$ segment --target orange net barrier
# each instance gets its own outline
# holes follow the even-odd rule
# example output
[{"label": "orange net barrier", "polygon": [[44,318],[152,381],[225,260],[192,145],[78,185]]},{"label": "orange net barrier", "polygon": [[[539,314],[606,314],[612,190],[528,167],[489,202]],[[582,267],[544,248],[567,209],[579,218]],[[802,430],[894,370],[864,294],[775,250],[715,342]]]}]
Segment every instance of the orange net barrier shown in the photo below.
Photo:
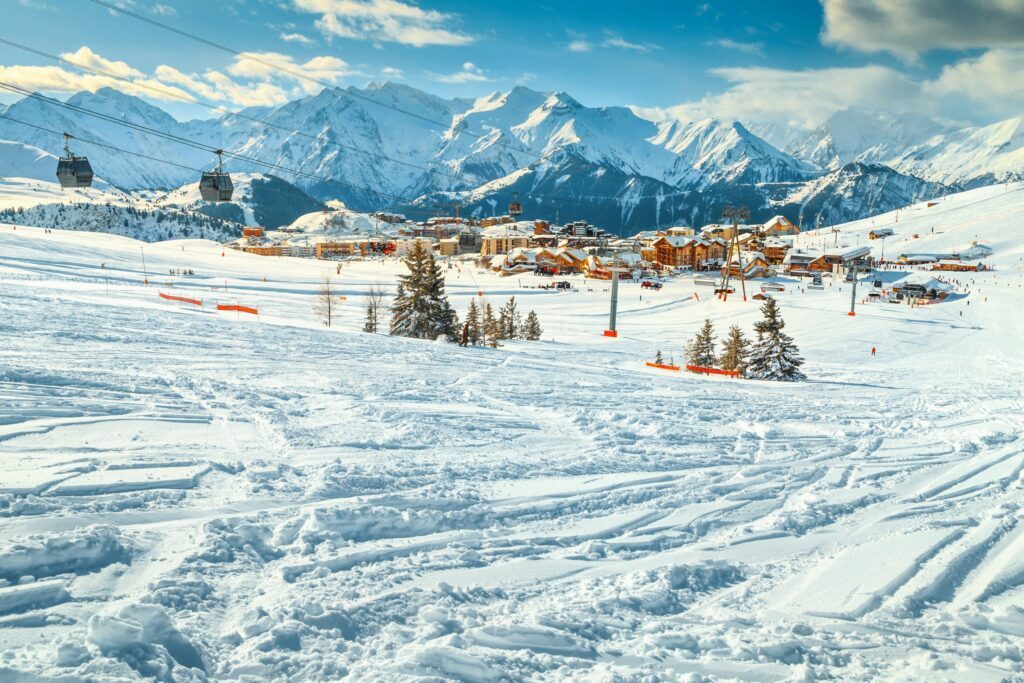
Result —
[{"label": "orange net barrier", "polygon": [[646,362],[646,365],[650,367],[674,371],[679,371],[681,367],[672,365],[655,363],[653,362]]},{"label": "orange net barrier", "polygon": [[200,300],[191,298],[172,295],[161,292],[159,292],[159,297],[166,300],[180,302],[202,307],[204,303]]},{"label": "orange net barrier", "polygon": [[715,368],[710,368],[691,365],[687,365],[686,368],[688,371],[696,373],[722,375],[733,377],[739,377],[739,371],[731,371]]},{"label": "orange net barrier", "polygon": [[248,313],[258,315],[258,308],[243,305],[221,304],[217,304],[217,311],[232,311]]}]

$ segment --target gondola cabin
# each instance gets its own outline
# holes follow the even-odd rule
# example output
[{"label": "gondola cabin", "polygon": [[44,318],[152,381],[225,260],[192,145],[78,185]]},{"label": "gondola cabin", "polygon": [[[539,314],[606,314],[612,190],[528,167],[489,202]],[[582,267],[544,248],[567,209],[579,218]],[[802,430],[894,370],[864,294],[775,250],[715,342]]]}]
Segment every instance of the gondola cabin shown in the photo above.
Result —
[{"label": "gondola cabin", "polygon": [[522,206],[521,202],[519,202],[517,193],[514,194],[514,199],[509,205],[508,211],[510,216],[515,217],[522,215]]},{"label": "gondola cabin", "polygon": [[56,176],[63,189],[74,189],[91,187],[93,180],[93,171],[87,157],[71,156],[59,158]]},{"label": "gondola cabin", "polygon": [[233,195],[233,184],[229,174],[221,172],[203,172],[200,182],[199,187],[201,198],[205,201],[219,202],[230,201]]},{"label": "gondola cabin", "polygon": [[93,170],[86,156],[76,156],[70,151],[69,144],[71,135],[64,133],[65,143],[64,149],[65,155],[59,159],[56,174],[60,185],[65,189],[74,189],[91,187],[93,180]]},{"label": "gondola cabin", "polygon": [[203,172],[199,184],[199,189],[201,197],[204,201],[219,202],[231,201],[233,194],[233,184],[229,174],[223,171],[223,150],[215,150],[218,161],[216,168],[212,171]]}]

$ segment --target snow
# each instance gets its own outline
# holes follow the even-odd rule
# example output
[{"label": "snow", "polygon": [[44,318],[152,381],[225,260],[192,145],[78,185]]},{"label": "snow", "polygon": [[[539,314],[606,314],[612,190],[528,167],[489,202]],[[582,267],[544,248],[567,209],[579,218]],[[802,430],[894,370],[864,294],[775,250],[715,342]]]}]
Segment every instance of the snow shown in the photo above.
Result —
[{"label": "snow", "polygon": [[[950,253],[978,239],[991,246],[990,271],[951,273],[959,295],[922,307],[860,302],[850,318],[848,282],[808,291],[790,277],[775,297],[810,379],[792,383],[711,378],[645,367],[657,350],[674,359],[708,316],[720,337],[735,323],[750,337],[760,303],[695,295],[692,278],[669,279],[658,292],[621,281],[617,339],[604,338],[610,283],[571,276],[573,291],[538,289],[549,280],[528,275],[505,277],[462,261],[443,266],[452,303],[461,314],[474,297],[499,308],[509,296],[541,318],[543,341],[470,348],[361,333],[365,295],[374,284],[392,291],[401,267],[395,260],[336,262],[253,256],[195,239],[146,244],[116,235],[0,225],[0,679],[5,680],[812,680],[1012,680],[1024,675],[1024,552],[1021,382],[1024,184],[983,188],[794,238],[801,248]],[[212,301],[242,299],[260,307],[250,319],[160,301],[157,289]],[[326,273],[345,299],[330,330],[314,319],[310,305]],[[892,238],[868,241],[870,229],[892,226]],[[916,269],[881,270],[888,284]],[[192,268],[194,277],[153,275]],[[140,246],[152,281],[144,286]]]}]

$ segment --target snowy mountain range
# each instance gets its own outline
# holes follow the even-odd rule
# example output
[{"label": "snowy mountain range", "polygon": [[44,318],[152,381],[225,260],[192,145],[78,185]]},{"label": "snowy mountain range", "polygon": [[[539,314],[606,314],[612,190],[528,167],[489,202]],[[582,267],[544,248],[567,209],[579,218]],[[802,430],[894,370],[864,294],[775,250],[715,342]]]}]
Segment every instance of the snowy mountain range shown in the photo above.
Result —
[{"label": "snowy mountain range", "polygon": [[[216,119],[181,122],[147,102],[111,89],[78,93],[67,100],[78,112],[28,97],[9,106],[7,116],[76,135],[100,176],[122,190],[168,190],[195,182],[199,170],[213,164],[208,152],[80,113],[89,110],[232,152],[264,163],[228,159],[230,172],[265,173],[267,163],[323,178],[280,174],[317,200],[339,199],[356,210],[391,209],[415,216],[435,213],[435,205],[463,204],[463,215],[500,215],[518,192],[526,216],[559,220],[584,219],[613,230],[688,222],[697,225],[718,220],[725,204],[746,204],[755,220],[782,213],[811,226],[820,216],[836,222],[863,217],[865,210],[884,211],[946,190],[1019,177],[1024,147],[1022,119],[1013,119],[982,128],[963,129],[917,115],[885,115],[851,110],[837,113],[811,132],[709,119],[698,121],[651,121],[624,107],[586,107],[565,93],[542,93],[521,86],[477,99],[444,99],[404,85],[386,83],[360,88],[334,88],[273,108],[246,111]],[[0,139],[22,142],[50,153],[60,153],[60,137],[0,118]],[[89,138],[180,166],[145,160],[85,143]],[[300,201],[281,184],[282,202]],[[869,196],[850,196],[850,188],[870,188]],[[294,215],[317,210],[310,204]],[[8,174],[0,158],[0,177]]]}]

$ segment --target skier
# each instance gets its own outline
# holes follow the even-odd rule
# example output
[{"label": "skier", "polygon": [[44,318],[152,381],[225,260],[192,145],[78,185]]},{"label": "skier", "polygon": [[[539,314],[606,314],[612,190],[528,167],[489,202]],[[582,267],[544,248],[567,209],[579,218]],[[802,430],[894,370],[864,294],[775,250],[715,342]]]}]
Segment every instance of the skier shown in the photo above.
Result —
[{"label": "skier", "polygon": [[461,335],[460,346],[467,347],[469,342],[469,322],[465,322],[463,327]]},{"label": "skier", "polygon": [[876,355],[876,347],[872,347],[871,351],[871,355],[874,356]]}]

